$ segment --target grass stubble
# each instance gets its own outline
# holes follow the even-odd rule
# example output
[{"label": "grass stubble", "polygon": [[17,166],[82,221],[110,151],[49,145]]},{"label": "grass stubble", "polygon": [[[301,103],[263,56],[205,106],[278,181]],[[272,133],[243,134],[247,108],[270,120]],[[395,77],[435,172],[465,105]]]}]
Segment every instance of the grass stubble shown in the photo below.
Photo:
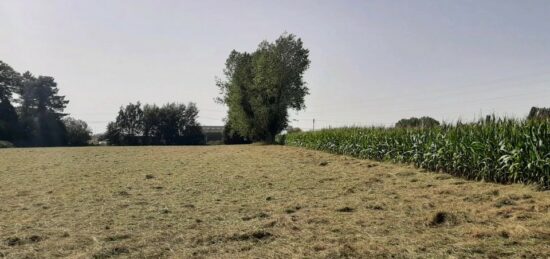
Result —
[{"label": "grass stubble", "polygon": [[508,185],[470,181],[439,173],[432,173],[406,166],[362,160],[292,147],[247,145],[243,146],[176,147],[109,147],[12,149],[0,151],[0,257],[15,258],[49,258],[53,257],[90,258],[126,257],[137,258],[165,257],[182,258],[277,258],[308,257],[312,258],[421,257],[519,257],[546,258],[550,253],[550,192],[536,190],[534,186],[516,184]]}]

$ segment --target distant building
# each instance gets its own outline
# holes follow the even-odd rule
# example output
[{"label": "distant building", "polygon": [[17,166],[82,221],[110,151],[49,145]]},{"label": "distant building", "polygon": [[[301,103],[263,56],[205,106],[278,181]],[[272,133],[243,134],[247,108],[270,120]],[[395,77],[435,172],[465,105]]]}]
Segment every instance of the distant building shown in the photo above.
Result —
[{"label": "distant building", "polygon": [[223,136],[224,126],[201,126],[203,134],[204,134],[205,138],[205,143],[222,142],[223,140]]}]

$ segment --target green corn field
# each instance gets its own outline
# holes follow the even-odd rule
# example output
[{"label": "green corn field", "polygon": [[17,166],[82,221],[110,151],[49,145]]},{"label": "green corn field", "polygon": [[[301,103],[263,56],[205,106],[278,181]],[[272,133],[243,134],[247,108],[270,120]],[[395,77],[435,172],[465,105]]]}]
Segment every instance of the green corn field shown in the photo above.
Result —
[{"label": "green corn field", "polygon": [[294,133],[286,136],[286,144],[362,158],[400,163],[409,163],[428,170],[445,172],[466,178],[504,183],[536,183],[546,189],[550,188],[550,120],[528,120],[494,119],[467,124],[447,125],[430,128],[362,128],[356,127],[328,129],[312,132]]}]

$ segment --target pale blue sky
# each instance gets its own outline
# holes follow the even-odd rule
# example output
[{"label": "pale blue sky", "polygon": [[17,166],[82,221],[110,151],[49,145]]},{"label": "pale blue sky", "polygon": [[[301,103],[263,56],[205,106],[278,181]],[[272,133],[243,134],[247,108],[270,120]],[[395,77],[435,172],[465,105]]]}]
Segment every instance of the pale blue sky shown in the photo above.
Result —
[{"label": "pale blue sky", "polygon": [[306,99],[307,110],[292,114],[293,125],[309,130],[313,118],[317,119],[316,127],[351,125],[388,125],[404,117],[428,115],[440,120],[472,119],[480,115],[495,112],[500,115],[524,116],[531,106],[550,106],[550,0],[506,1],[502,0],[362,1],[112,1],[1,0],[0,5],[0,59],[22,72],[28,70],[38,75],[50,75],[55,77],[63,94],[71,101],[67,110],[74,117],[86,120],[96,133],[104,131],[106,123],[114,119],[120,106],[138,100],[144,103],[196,102],[200,110],[200,122],[205,125],[221,125],[226,109],[212,100],[218,93],[214,78],[222,75],[225,60],[231,50],[252,51],[264,39],[273,40],[285,31],[299,36],[310,50],[311,67],[305,76],[312,93]]}]

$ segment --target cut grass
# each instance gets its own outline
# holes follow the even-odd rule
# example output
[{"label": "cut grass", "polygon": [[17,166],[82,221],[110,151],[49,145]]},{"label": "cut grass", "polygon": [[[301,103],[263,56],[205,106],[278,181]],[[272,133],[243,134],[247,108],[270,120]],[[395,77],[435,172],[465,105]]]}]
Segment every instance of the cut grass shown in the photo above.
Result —
[{"label": "cut grass", "polygon": [[177,147],[113,147],[14,149],[0,150],[0,257],[17,258],[81,257],[85,258],[132,257],[214,257],[218,258],[311,257],[370,257],[395,255],[405,257],[544,257],[550,254],[550,193],[537,191],[531,186],[498,184],[468,181],[441,174],[426,172],[410,167],[382,163],[284,146],[250,146]]}]

